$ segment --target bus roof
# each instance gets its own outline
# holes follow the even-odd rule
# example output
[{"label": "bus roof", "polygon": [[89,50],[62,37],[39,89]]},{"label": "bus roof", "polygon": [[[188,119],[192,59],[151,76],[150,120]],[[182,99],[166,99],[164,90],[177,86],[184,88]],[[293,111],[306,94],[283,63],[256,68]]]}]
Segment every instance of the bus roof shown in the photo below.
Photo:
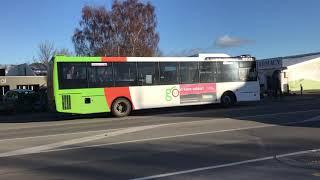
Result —
[{"label": "bus roof", "polygon": [[54,57],[53,59],[57,62],[176,62],[207,61],[254,61],[255,59],[256,58],[249,56],[251,55],[244,55],[232,57],[226,54],[200,54],[196,57],[192,56],[193,57],[96,57],[74,56],[67,56],[59,55]]}]

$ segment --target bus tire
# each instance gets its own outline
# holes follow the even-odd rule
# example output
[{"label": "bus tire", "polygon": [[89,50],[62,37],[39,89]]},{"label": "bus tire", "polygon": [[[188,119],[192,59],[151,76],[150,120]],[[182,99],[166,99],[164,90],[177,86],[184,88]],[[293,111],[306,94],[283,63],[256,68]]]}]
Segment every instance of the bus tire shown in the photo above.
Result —
[{"label": "bus tire", "polygon": [[228,91],[224,93],[223,94],[221,97],[221,103],[223,107],[229,107],[233,106],[236,102],[236,97],[234,93],[230,91]]},{"label": "bus tire", "polygon": [[125,98],[117,98],[112,104],[111,108],[111,112],[113,116],[118,117],[123,117],[127,116],[131,113],[132,109],[132,106],[129,100]]}]

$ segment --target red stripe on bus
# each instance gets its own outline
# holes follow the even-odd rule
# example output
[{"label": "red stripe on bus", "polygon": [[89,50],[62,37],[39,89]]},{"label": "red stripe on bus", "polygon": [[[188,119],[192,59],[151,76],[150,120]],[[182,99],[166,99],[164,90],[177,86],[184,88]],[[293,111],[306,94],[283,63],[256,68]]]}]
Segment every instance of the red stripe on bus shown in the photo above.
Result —
[{"label": "red stripe on bus", "polygon": [[101,57],[101,61],[104,62],[126,62],[127,61],[127,57]]},{"label": "red stripe on bus", "polygon": [[134,108],[131,97],[129,87],[116,87],[112,88],[104,88],[104,92],[107,102],[109,109],[111,109],[112,103],[116,98],[123,97],[127,98],[132,104],[132,109],[134,109]]}]

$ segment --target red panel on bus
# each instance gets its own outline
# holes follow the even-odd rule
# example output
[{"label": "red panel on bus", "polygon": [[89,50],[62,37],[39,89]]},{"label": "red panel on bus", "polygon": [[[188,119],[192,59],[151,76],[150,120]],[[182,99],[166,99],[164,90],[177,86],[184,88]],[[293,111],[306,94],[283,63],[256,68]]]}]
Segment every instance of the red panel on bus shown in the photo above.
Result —
[{"label": "red panel on bus", "polygon": [[127,61],[127,57],[101,57],[101,61],[104,62],[126,62]]},{"label": "red panel on bus", "polygon": [[[132,101],[130,93],[129,87],[116,87],[114,88],[104,88],[104,92],[107,102],[108,105],[111,110],[112,101],[113,102],[116,98],[120,97],[124,97],[130,100],[131,103]],[[133,108],[134,110],[134,107],[132,107]],[[133,106],[133,102],[132,105]]]}]

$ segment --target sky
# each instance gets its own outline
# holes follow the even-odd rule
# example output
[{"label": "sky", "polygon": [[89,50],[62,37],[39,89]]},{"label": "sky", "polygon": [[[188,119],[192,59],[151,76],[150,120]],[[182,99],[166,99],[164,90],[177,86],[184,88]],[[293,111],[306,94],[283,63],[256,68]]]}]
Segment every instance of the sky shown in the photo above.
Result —
[{"label": "sky", "polygon": [[[157,30],[160,36],[159,48],[165,56],[189,55],[196,52],[226,53],[234,56],[244,54],[250,54],[258,59],[307,53],[320,51],[320,26],[319,15],[320,0],[314,0],[198,0],[150,0],[156,9],[156,14],[158,23]],[[74,49],[71,38],[75,29],[79,24],[81,17],[81,10],[84,5],[104,6],[109,10],[112,4],[112,0],[1,0],[0,7],[0,64],[15,64],[27,62],[32,62],[33,57],[37,58],[38,44],[44,41],[50,41],[54,43],[56,48],[67,48],[73,51]]]}]

